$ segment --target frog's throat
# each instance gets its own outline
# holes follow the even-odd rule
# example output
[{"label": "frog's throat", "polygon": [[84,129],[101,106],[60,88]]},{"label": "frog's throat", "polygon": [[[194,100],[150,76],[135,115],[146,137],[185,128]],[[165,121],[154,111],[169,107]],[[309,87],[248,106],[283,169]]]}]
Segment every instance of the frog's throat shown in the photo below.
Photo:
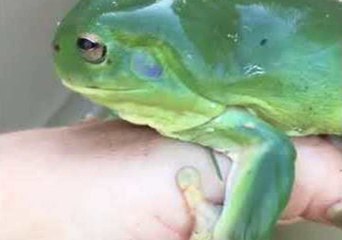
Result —
[{"label": "frog's throat", "polygon": [[[189,90],[183,100],[172,96],[167,100],[153,98],[150,102],[143,102],[145,97],[157,90],[149,89],[107,89],[89,88],[82,86],[78,86],[66,81],[62,81],[65,86],[87,97],[94,102],[116,111],[121,118],[132,123],[139,125],[147,125],[155,129],[164,135],[168,136],[172,136],[176,133],[189,129],[195,128],[209,122],[213,119],[219,116],[225,111],[226,107],[220,104],[213,102],[194,93]],[[162,100],[165,104],[159,104]],[[164,97],[163,94],[158,94]]]}]

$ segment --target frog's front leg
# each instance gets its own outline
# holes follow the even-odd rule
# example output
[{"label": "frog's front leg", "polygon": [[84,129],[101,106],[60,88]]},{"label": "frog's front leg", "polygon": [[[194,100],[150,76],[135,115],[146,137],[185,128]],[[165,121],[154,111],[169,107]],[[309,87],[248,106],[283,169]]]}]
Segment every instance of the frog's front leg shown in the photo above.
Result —
[{"label": "frog's front leg", "polygon": [[213,232],[213,240],[265,240],[269,238],[272,229],[286,205],[291,192],[294,178],[294,169],[295,151],[293,145],[288,137],[278,130],[244,110],[234,108],[227,110],[224,114],[208,123],[197,128],[177,133],[179,137],[185,140],[196,142],[228,153],[233,159],[233,164],[232,169],[227,180],[226,195],[222,212]]}]

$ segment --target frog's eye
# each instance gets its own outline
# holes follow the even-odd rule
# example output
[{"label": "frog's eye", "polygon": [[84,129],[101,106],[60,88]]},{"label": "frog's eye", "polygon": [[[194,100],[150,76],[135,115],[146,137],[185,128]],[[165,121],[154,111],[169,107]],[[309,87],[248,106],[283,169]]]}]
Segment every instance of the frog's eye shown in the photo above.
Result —
[{"label": "frog's eye", "polygon": [[97,36],[93,35],[86,35],[79,37],[77,40],[77,46],[79,50],[81,55],[86,61],[91,63],[96,64],[102,63],[105,59],[107,52],[106,46],[100,42],[100,41]]}]

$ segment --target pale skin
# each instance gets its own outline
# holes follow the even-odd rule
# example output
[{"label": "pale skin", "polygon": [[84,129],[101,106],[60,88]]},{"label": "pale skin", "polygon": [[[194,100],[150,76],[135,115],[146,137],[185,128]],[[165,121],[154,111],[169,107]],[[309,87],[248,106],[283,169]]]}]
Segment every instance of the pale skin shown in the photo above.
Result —
[{"label": "pale skin", "polygon": [[[207,152],[198,146],[163,138],[152,130],[127,124],[119,121],[106,123],[94,121],[70,127],[35,130],[0,135],[0,239],[31,240],[43,239],[54,240],[91,240],[95,239],[146,240],[154,239],[173,240],[188,240],[194,222],[182,193],[177,185],[176,177],[180,169],[189,166],[199,171],[204,197],[212,203],[222,203],[224,186],[217,176]],[[283,215],[281,223],[294,221],[303,218],[328,224],[333,224],[331,220],[332,206],[339,206],[342,201],[342,153],[328,141],[315,137],[294,139],[298,155],[295,187],[289,204]],[[229,160],[218,157],[223,176],[227,175],[230,165]]]}]

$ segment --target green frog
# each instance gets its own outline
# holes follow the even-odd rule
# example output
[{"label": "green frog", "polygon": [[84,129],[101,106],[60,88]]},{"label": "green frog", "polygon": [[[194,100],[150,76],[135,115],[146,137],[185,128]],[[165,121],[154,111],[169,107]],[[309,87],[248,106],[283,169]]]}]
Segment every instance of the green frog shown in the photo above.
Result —
[{"label": "green frog", "polygon": [[[337,0],[116,0],[81,0],[69,13],[59,26],[53,43],[56,69],[65,86],[114,111],[123,119],[135,124],[151,126],[164,136],[205,146],[231,157],[233,161],[232,170],[226,180],[226,196],[221,210],[215,212],[216,219],[195,229],[191,239],[234,240],[265,240],[270,238],[271,232],[287,203],[293,187],[296,152],[290,137],[313,135],[342,135],[342,2]],[[187,169],[177,179],[181,188],[189,179],[196,179],[195,174]],[[186,192],[189,206],[193,206],[191,192]],[[197,183],[189,184],[199,191]]]}]

